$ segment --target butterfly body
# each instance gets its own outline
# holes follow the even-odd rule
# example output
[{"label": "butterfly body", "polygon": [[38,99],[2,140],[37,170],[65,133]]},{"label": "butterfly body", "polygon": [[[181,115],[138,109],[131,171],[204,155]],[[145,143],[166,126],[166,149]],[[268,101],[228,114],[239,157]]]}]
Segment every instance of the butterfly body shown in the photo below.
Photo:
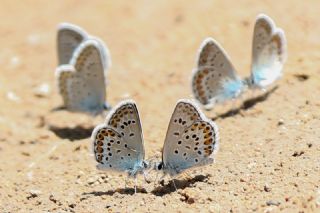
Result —
[{"label": "butterfly body", "polygon": [[180,100],[177,104],[170,121],[162,153],[162,161],[156,165],[156,170],[162,170],[164,174],[167,174],[173,176],[177,175],[187,170],[201,166],[210,164],[214,162],[214,155],[218,149],[219,138],[218,129],[214,122],[207,119],[192,101],[186,100]]}]

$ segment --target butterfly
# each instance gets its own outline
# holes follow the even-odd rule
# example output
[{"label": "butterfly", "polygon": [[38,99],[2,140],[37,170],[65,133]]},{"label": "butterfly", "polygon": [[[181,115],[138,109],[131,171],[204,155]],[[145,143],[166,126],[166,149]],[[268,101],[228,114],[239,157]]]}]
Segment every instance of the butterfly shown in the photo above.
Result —
[{"label": "butterfly", "polygon": [[[135,178],[139,174],[145,174],[145,170],[149,168],[149,164],[145,159],[145,154],[141,124],[137,107],[135,102],[131,100],[127,100],[118,104],[108,115],[105,123],[97,126],[93,131],[92,135],[94,156],[97,163],[97,169],[102,170],[111,171],[126,172],[129,177]],[[135,190],[136,192],[136,185]]]},{"label": "butterfly", "polygon": [[251,73],[250,77],[242,79],[238,76],[226,52],[220,45],[218,42],[211,38],[205,39],[199,48],[199,52],[197,58],[197,68],[193,71],[191,84],[194,97],[207,109],[211,109],[216,104],[222,103],[228,100],[237,98],[239,96],[248,88],[253,89],[258,88],[263,89],[270,85],[275,81],[281,77],[284,64],[286,60],[287,54],[286,40],[285,35],[282,29],[276,27],[271,18],[263,14],[261,14],[257,17],[254,29],[252,52],[252,60]]},{"label": "butterfly", "polygon": [[257,18],[255,23],[253,39],[252,50],[252,56],[251,75],[248,82],[248,87],[259,88],[264,88],[270,85],[281,77],[284,65],[287,58],[287,44],[285,35],[283,30],[277,27],[272,19],[266,15],[260,14]]},{"label": "butterfly", "polygon": [[90,35],[84,30],[80,27],[73,24],[67,23],[62,23],[58,25],[57,40],[58,65],[66,64],[69,64],[74,52],[79,45],[86,40],[90,39],[95,40],[98,42],[101,47],[102,52],[101,52],[103,57],[104,69],[106,70],[110,67],[111,63],[110,55],[108,49],[102,40],[96,37]]},{"label": "butterfly", "polygon": [[95,115],[99,114],[108,107],[107,103],[105,102],[106,96],[106,89],[105,74],[103,62],[103,48],[96,40],[88,39],[81,43],[74,52],[69,64],[60,65],[56,70],[56,75],[58,83],[59,92],[63,99],[64,105],[68,110],[73,111],[87,112],[87,113]]},{"label": "butterfly", "polygon": [[239,96],[243,91],[245,87],[244,83],[236,73],[234,68],[230,61],[229,57],[223,48],[219,44],[219,43],[212,38],[206,38],[201,45],[199,55],[198,54],[197,66],[198,68],[193,71],[192,80],[192,91],[195,98],[197,100],[208,109],[212,108],[216,104],[222,103],[229,99],[233,99]]},{"label": "butterfly", "polygon": [[219,141],[219,133],[217,125],[212,121],[205,117],[193,101],[181,99],[177,103],[171,118],[168,128],[162,152],[162,161],[156,164],[154,169],[163,171],[164,175],[175,176],[189,169],[210,164],[214,162],[214,156],[218,149]]}]

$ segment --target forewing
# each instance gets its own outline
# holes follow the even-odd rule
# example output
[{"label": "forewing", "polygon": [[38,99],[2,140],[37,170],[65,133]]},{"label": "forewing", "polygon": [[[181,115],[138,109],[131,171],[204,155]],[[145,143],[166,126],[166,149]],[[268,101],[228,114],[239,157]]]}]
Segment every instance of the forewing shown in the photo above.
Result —
[{"label": "forewing", "polygon": [[138,111],[135,102],[131,101],[127,101],[120,103],[113,113],[110,113],[111,116],[107,119],[107,125],[111,127],[119,133],[127,143],[128,148],[131,150],[135,150],[139,157],[138,161],[143,161],[145,152],[144,150],[143,139],[142,129]]},{"label": "forewing", "polygon": [[284,32],[280,29],[276,27],[272,19],[267,16],[262,14],[258,16],[254,29],[253,41],[252,50],[252,60],[251,75],[253,86],[265,87],[271,84],[280,77],[281,77],[284,64],[286,60],[287,54],[286,40]]},{"label": "forewing", "polygon": [[75,50],[80,44],[80,43],[84,41],[87,36],[87,34],[84,30],[77,26],[67,23],[63,23],[58,26],[57,40],[57,49],[58,55],[59,65],[65,64],[69,64],[73,54]]},{"label": "forewing", "polygon": [[103,60],[102,60],[104,68],[105,74],[106,72],[110,67],[112,63],[111,62],[111,58],[109,50],[107,46],[100,38],[92,36],[90,36],[89,39],[97,41],[97,42],[100,46],[101,53],[102,57]]},{"label": "forewing", "polygon": [[165,168],[172,174],[178,173],[186,169],[196,166],[204,165],[213,161],[209,157],[216,148],[218,141],[217,129],[214,123],[203,119],[206,119],[192,102],[185,100],[180,100],[177,104],[170,121],[163,149],[163,161]]},{"label": "forewing", "polygon": [[102,112],[105,101],[106,94],[104,68],[102,61],[101,48],[97,41],[93,40],[85,40],[77,49],[71,61],[71,65],[73,65],[75,69],[75,73],[72,77],[67,83],[67,89],[69,92],[69,97],[70,101],[68,107],[69,108],[76,111],[84,111],[96,113]]},{"label": "forewing", "polygon": [[228,56],[221,46],[215,40],[211,38],[207,38],[201,45],[198,57],[197,63],[198,67],[194,71],[192,79],[192,91],[194,96],[201,104],[206,105],[213,105],[224,101],[230,99],[237,97],[242,91],[242,82],[236,74],[233,65],[232,65]]},{"label": "forewing", "polygon": [[174,145],[177,141],[178,137],[182,135],[184,130],[190,126],[195,122],[201,120],[201,116],[197,109],[196,108],[190,101],[184,100],[180,100],[177,104],[170,120],[166,136],[163,149],[163,153],[162,157],[164,163],[167,163],[168,159],[167,160],[167,155],[170,151],[172,145]]}]

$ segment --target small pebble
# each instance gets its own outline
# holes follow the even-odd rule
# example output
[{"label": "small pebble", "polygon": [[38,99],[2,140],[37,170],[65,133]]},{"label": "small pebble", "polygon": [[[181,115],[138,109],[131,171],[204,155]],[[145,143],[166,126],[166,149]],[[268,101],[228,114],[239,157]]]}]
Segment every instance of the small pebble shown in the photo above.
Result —
[{"label": "small pebble", "polygon": [[8,93],[7,91],[7,96],[8,100],[12,101],[17,102],[17,103],[21,101],[20,97],[17,96],[14,92],[10,91]]},{"label": "small pebble", "polygon": [[50,86],[46,83],[44,83],[40,85],[36,88],[35,87],[34,94],[35,96],[40,97],[47,97],[49,95],[50,91]]},{"label": "small pebble", "polygon": [[21,62],[19,57],[17,56],[13,56],[10,60],[10,66],[11,68],[15,68],[19,66]]},{"label": "small pebble", "polygon": [[213,204],[215,205],[211,205],[209,208],[209,211],[210,213],[221,212],[221,206],[218,204]]},{"label": "small pebble", "polygon": [[266,205],[271,206],[271,205],[275,206],[279,206],[281,203],[282,202],[270,200],[266,202]]},{"label": "small pebble", "polygon": [[27,41],[28,43],[32,45],[37,45],[38,44],[40,40],[40,36],[37,34],[30,34],[29,36],[28,34]]},{"label": "small pebble", "polygon": [[278,124],[278,126],[280,126],[284,124],[284,120],[283,119],[279,119]]},{"label": "small pebble", "polygon": [[271,186],[270,188],[268,184],[265,184],[264,187],[264,191],[266,192],[270,192],[271,190]]},{"label": "small pebble", "polygon": [[195,199],[191,197],[189,197],[187,201],[188,204],[192,204],[195,203]]},{"label": "small pebble", "polygon": [[31,189],[29,192],[32,198],[37,197],[41,194],[41,191],[39,190],[35,190]]}]

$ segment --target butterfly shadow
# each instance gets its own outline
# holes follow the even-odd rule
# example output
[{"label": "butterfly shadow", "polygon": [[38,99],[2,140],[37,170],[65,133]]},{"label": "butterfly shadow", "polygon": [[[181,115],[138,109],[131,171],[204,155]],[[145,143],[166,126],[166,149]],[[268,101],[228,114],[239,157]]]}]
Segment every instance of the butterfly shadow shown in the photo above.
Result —
[{"label": "butterfly shadow", "polygon": [[[91,195],[99,197],[105,195],[112,196],[116,193],[118,193],[126,195],[134,195],[135,193],[135,192],[134,188],[119,188],[115,190],[101,191],[96,191],[83,193],[82,195]],[[143,188],[137,187],[137,193],[142,193],[146,194],[147,192],[145,188]]]},{"label": "butterfly shadow", "polygon": [[62,106],[58,106],[51,109],[50,112],[56,112],[68,110],[67,109],[66,107],[61,105]]},{"label": "butterfly shadow", "polygon": [[[163,196],[171,193],[174,192],[179,189],[184,189],[189,187],[193,185],[194,183],[199,182],[205,182],[209,177],[209,175],[197,175],[196,177],[181,180],[173,179],[166,184],[164,184],[164,180],[160,181],[160,186],[156,187],[155,189],[150,192],[153,194],[161,197]],[[175,189],[174,184],[176,187],[176,189]],[[173,180],[174,182],[174,183],[173,185]]]},{"label": "butterfly shadow", "polygon": [[241,113],[242,110],[247,110],[253,107],[258,103],[266,101],[271,94],[275,92],[278,88],[278,86],[276,86],[274,87],[268,91],[258,96],[244,101],[242,105],[240,107],[232,109],[224,113],[212,118],[213,121],[218,120],[216,119],[222,118],[222,119],[234,116]]},{"label": "butterfly shadow", "polygon": [[90,127],[88,128],[80,126],[72,127],[73,128],[67,127],[63,127],[51,126],[50,124],[49,129],[49,130],[53,132],[54,134],[60,138],[64,139],[68,139],[71,141],[80,140],[85,139],[90,137],[94,128],[95,127]]}]

